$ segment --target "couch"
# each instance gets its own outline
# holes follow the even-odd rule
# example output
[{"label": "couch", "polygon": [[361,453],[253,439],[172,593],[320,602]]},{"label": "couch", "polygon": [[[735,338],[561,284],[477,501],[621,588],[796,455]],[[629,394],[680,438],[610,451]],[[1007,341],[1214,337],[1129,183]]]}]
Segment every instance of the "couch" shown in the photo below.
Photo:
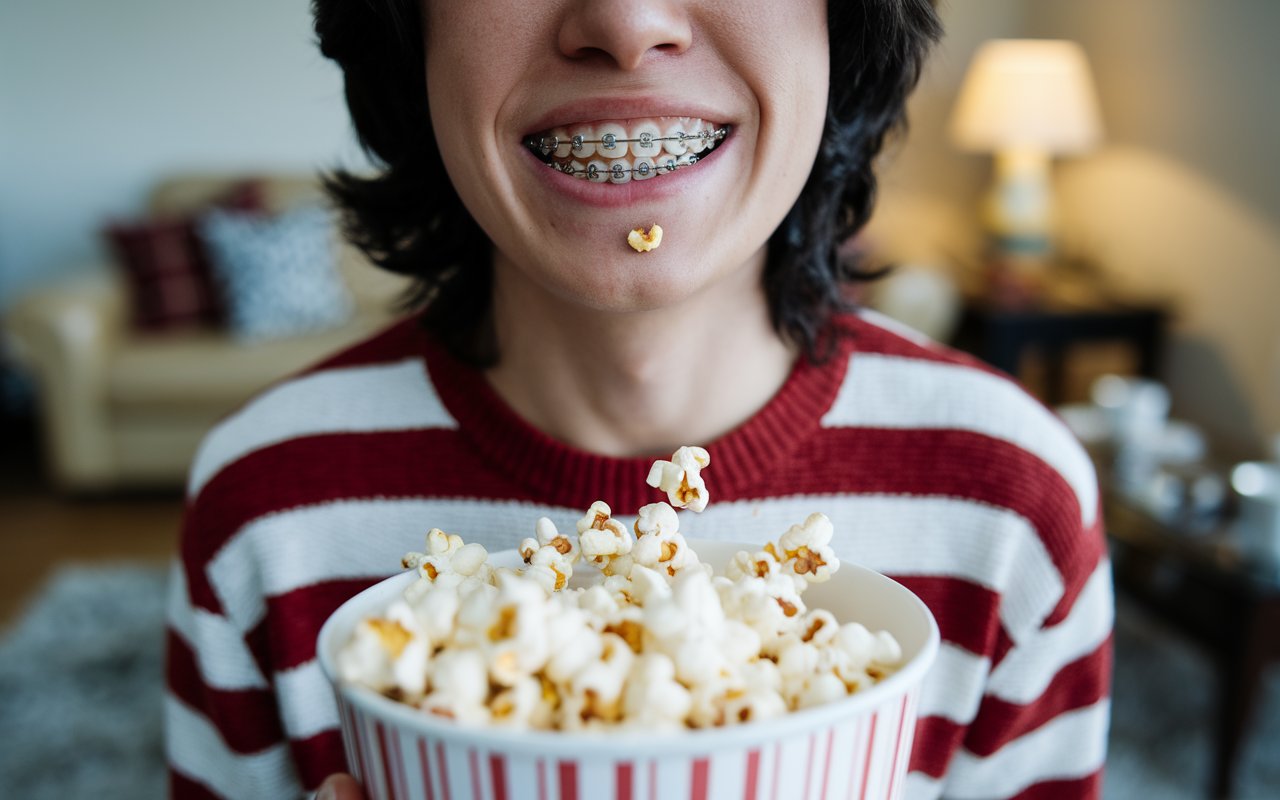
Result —
[{"label": "couch", "polygon": [[[406,280],[374,268],[354,247],[339,244],[339,268],[356,310],[342,327],[286,338],[246,344],[223,331],[210,329],[161,334],[139,334],[130,329],[127,291],[118,271],[106,264],[76,272],[85,276],[37,290],[16,302],[3,323],[11,356],[34,377],[47,466],[54,484],[69,492],[99,492],[124,488],[180,488],[199,442],[212,425],[265,387],[391,322],[396,302],[407,287]],[[206,204],[243,177],[188,175],[162,181],[150,194],[149,210],[155,215],[187,213]],[[267,210],[277,211],[324,200],[317,180],[306,176],[277,175],[266,178],[262,186]]]}]

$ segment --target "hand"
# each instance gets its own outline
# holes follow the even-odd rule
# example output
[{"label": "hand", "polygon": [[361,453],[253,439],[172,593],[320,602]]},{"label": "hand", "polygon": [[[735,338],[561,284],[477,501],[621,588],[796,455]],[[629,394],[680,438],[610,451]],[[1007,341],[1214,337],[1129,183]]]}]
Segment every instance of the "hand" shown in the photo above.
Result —
[{"label": "hand", "polygon": [[329,776],[321,785],[316,795],[316,800],[365,800],[365,796],[359,783],[349,774],[340,773]]}]

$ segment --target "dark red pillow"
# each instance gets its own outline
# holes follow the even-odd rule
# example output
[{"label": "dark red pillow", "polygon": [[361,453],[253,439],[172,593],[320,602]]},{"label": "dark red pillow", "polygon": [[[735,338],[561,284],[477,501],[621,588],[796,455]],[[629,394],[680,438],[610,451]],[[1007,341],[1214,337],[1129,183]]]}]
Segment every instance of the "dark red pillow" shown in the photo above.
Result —
[{"label": "dark red pillow", "polygon": [[[106,226],[104,233],[123,272],[129,293],[133,328],[145,332],[155,332],[222,325],[224,309],[203,244],[196,232],[196,214],[127,223],[116,223]],[[257,181],[244,181],[212,204],[222,208],[248,212],[263,212],[264,208],[262,185]]]}]

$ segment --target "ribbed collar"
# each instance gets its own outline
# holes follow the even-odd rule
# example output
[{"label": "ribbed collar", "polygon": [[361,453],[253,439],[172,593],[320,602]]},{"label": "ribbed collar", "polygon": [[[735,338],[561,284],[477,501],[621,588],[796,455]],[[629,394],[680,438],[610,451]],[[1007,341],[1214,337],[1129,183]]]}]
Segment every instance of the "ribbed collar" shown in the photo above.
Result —
[{"label": "ribbed collar", "polygon": [[[644,482],[654,458],[670,458],[670,452],[639,458],[616,458],[599,455],[563,444],[533,427],[516,413],[495,392],[481,372],[458,361],[428,335],[423,337],[429,378],[444,405],[483,459],[529,491],[529,499],[539,503],[583,508],[600,498],[627,514],[658,498]],[[777,470],[820,426],[821,418],[832,405],[846,373],[854,336],[841,336],[834,356],[819,366],[799,358],[782,388],[760,411],[742,425],[711,443],[688,442],[706,447],[712,457],[707,478],[715,499],[727,500],[755,496]],[[854,320],[844,319],[839,327],[849,330]]]}]

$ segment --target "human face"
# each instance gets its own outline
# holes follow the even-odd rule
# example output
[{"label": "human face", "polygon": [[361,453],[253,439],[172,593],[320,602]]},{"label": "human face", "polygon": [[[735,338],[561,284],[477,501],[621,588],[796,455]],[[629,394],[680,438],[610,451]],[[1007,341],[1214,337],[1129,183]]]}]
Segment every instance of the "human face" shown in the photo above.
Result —
[{"label": "human face", "polygon": [[[495,244],[495,275],[499,288],[517,285],[588,309],[638,311],[672,306],[719,286],[755,286],[730,277],[763,268],[765,244],[801,192],[817,152],[825,116],[829,74],[826,0],[424,0],[427,85],[432,122],[446,168],[466,207]],[[627,145],[627,159],[606,158],[601,142],[594,158],[572,151],[573,136],[600,143],[610,131],[617,139],[723,130],[729,133],[696,162],[667,173],[665,158],[698,150],[702,142],[670,140],[653,159],[654,176],[642,180],[643,167]],[[627,232],[656,223],[665,229],[661,247],[641,255],[626,245]],[[599,167],[632,167],[624,184],[579,177],[596,160]],[[533,151],[526,142],[558,135],[561,147],[547,155]],[[578,177],[547,167],[546,158],[577,167]]]}]

